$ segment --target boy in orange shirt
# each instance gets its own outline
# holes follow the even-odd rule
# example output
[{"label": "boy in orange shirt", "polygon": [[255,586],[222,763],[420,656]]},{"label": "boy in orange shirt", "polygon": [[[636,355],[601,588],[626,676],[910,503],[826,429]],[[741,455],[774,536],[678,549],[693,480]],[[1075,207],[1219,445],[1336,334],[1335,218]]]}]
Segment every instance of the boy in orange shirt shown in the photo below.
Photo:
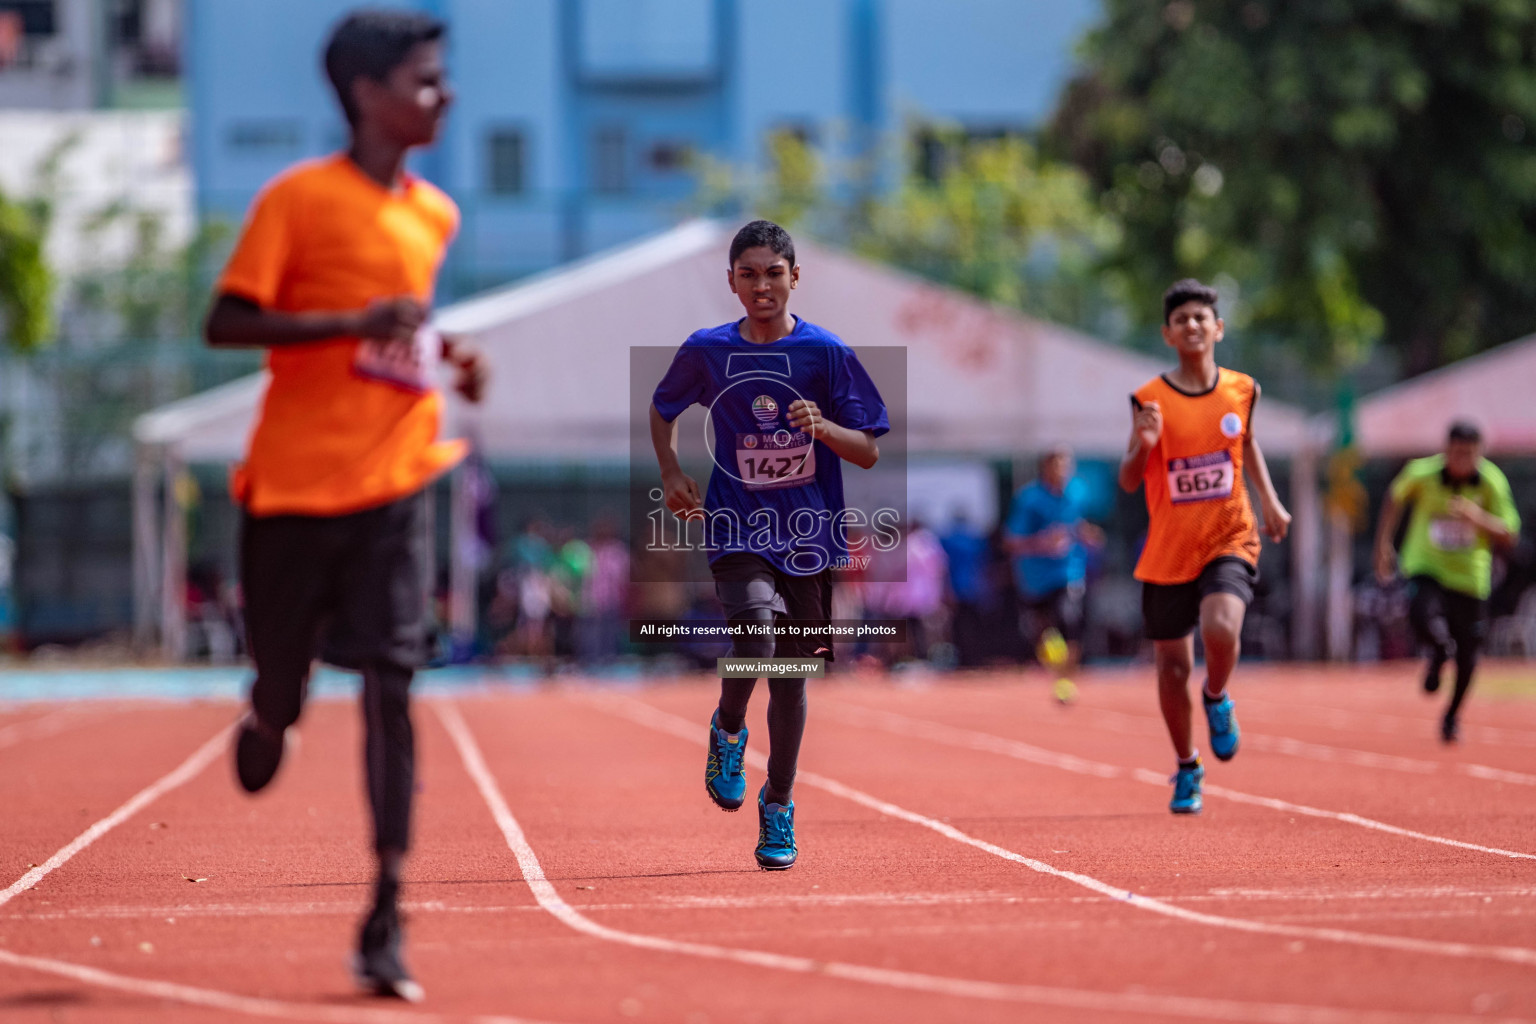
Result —
[{"label": "boy in orange shirt", "polygon": [[271,378],[245,462],[235,471],[232,490],[243,509],[240,561],[248,641],[256,669],[249,712],[238,730],[234,754],[239,781],[249,793],[264,789],[279,767],[286,731],[300,716],[314,657],[362,673],[368,788],[379,868],[374,905],[361,930],[355,968],[360,983],[376,993],[417,1001],[423,993],[403,965],[397,903],[402,863],[408,844],[415,767],[408,687],[426,652],[425,490],[464,456],[463,443],[437,440],[443,400],[431,381],[439,357],[457,366],[457,390],[478,402],[486,373],[478,355],[423,329],[438,267],[459,220],[450,198],[403,169],[408,150],[433,143],[452,96],[444,77],[439,20],[409,11],[362,11],[347,16],[332,30],[324,65],[352,130],[347,152],[298,165],[274,179],[257,198],[219,285],[204,332],[211,346],[265,346]]},{"label": "boy in orange shirt", "polygon": [[1192,741],[1192,706],[1186,685],[1193,671],[1193,631],[1198,624],[1205,649],[1207,678],[1201,690],[1214,754],[1224,762],[1236,754],[1240,735],[1227,685],[1238,658],[1241,627],[1258,576],[1259,530],[1243,479],[1245,466],[1254,482],[1263,508],[1264,530],[1276,543],[1286,536],[1291,517],[1279,501],[1252,427],[1252,411],[1261,391],[1252,377],[1216,366],[1214,350],[1225,334],[1217,309],[1217,292],[1190,278],[1172,285],[1164,295],[1164,342],[1178,353],[1179,367],[1146,383],[1132,397],[1134,427],[1118,473],[1121,487],[1131,492],[1144,483],[1150,521],[1146,542],[1134,575],[1143,582],[1143,615],[1147,636],[1153,640],[1161,709],[1179,761],[1170,808],[1174,813],[1200,813],[1204,770]]}]

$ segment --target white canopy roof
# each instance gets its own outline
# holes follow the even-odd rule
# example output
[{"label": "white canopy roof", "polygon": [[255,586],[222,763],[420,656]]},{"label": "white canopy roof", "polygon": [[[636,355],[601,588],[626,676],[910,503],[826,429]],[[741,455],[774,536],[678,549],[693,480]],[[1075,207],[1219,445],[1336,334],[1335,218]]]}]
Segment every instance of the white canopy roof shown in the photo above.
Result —
[{"label": "white canopy roof", "polygon": [[[652,238],[440,309],[436,321],[444,331],[470,336],[488,352],[494,371],[485,405],[472,411],[454,402],[454,432],[473,426],[486,457],[495,459],[623,460],[630,447],[630,346],[677,346],[695,329],[737,319],[742,312],[725,279],[730,230],[716,222],[694,221]],[[1167,366],[1154,360],[816,244],[797,250],[803,273],[793,309],[856,346],[905,346],[907,353],[910,452],[1002,456],[1069,442],[1082,454],[1114,454],[1123,449],[1129,425],[1128,393]],[[186,461],[233,461],[241,456],[265,385],[265,375],[255,375],[147,413],[136,421],[134,435],[140,443],[175,446]],[[1271,454],[1293,453],[1304,441],[1307,419],[1294,408],[1265,399],[1257,415],[1260,437]]]},{"label": "white canopy roof", "polygon": [[1482,426],[1488,451],[1515,454],[1536,454],[1536,402],[1532,401],[1532,386],[1536,379],[1536,334],[1378,391],[1360,401],[1356,411],[1356,443],[1366,456],[1418,456],[1441,450],[1451,421],[1466,418]]}]

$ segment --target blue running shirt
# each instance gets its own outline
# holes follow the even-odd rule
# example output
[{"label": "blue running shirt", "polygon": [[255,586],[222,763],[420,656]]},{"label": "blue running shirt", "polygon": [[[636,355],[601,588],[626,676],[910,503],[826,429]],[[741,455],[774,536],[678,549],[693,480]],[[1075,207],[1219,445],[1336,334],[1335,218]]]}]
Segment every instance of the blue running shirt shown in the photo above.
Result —
[{"label": "blue running shirt", "polygon": [[[1037,481],[1019,490],[1015,495],[1006,526],[1007,533],[1017,537],[1030,537],[1055,527],[1075,528],[1083,519],[1083,487],[1079,478],[1068,480],[1064,492],[1058,495]],[[1019,590],[1027,600],[1039,599],[1085,579],[1087,567],[1087,551],[1074,533],[1070,546],[1060,555],[1022,555],[1014,558],[1015,579]]]},{"label": "blue running shirt", "polygon": [[797,317],[795,329],[779,341],[758,345],[741,337],[739,321],[696,332],[683,344],[653,395],[653,405],[668,423],[696,402],[707,409],[710,421],[705,431],[714,462],[704,502],[708,520],[705,536],[711,561],[731,552],[756,553],[790,575],[813,575],[847,554],[845,530],[833,525],[845,509],[840,460],[824,443],[789,427],[788,406],[801,397],[815,403],[828,420],[849,429],[883,435],[890,429],[884,400],[851,348],[830,332]]}]

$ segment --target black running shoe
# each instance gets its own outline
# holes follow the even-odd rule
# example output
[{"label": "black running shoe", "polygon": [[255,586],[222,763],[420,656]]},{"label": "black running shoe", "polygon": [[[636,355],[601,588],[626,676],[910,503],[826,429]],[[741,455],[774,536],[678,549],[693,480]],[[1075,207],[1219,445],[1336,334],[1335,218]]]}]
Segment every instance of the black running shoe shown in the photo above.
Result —
[{"label": "black running shoe", "polygon": [[1443,669],[1448,659],[1447,653],[1442,650],[1438,650],[1432,653],[1423,682],[1423,689],[1425,693],[1430,694],[1437,692],[1440,687]]},{"label": "black running shoe", "polygon": [[417,1003],[424,999],[424,989],[410,975],[401,958],[402,932],[397,909],[391,904],[376,907],[364,923],[360,934],[358,951],[354,957],[353,968],[359,987],[372,994]]},{"label": "black running shoe", "polygon": [[284,753],[286,730],[277,732],[262,724],[253,712],[243,719],[238,728],[234,752],[237,775],[241,785],[247,792],[256,793],[269,784],[278,769]]},{"label": "black running shoe", "polygon": [[1443,744],[1456,744],[1459,739],[1459,723],[1456,716],[1448,714],[1442,718],[1440,734]]}]

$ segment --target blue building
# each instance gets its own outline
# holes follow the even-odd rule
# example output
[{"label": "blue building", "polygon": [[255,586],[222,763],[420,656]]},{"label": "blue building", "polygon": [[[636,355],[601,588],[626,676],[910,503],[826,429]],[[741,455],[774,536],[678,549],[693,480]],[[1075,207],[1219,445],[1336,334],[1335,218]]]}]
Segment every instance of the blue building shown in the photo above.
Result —
[{"label": "blue building", "polygon": [[[1046,115],[1071,68],[1072,46],[1098,12],[1095,0],[498,0],[414,0],[450,23],[450,70],[459,95],[443,139],[416,169],[452,193],[466,215],[443,285],[450,296],[497,283],[664,228],[685,215],[697,181],[689,158],[700,153],[741,166],[759,166],[766,141],[774,131],[795,131],[833,158],[876,157],[891,181],[904,135],[923,123],[943,123],[981,134],[1030,130]],[[185,61],[198,201],[201,212],[238,220],[260,184],[292,161],[334,149],[344,138],[344,126],[320,70],[319,50],[329,27],[353,0],[188,0]]]}]

